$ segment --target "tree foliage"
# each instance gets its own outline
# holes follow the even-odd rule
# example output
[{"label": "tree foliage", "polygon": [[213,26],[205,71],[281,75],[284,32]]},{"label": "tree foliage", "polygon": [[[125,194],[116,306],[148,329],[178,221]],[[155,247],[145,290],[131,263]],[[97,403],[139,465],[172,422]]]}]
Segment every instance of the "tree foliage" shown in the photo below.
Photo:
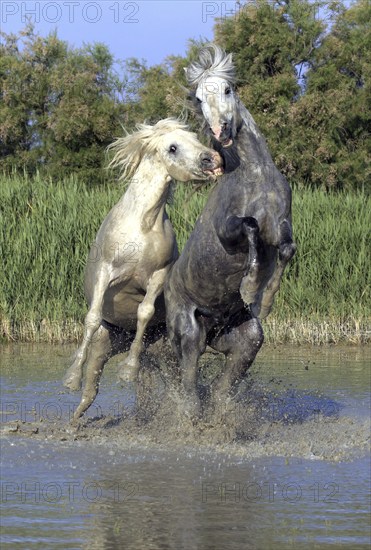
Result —
[{"label": "tree foliage", "polygon": [[[370,138],[371,5],[368,0],[359,0],[347,7],[339,0],[329,3],[318,0],[251,0],[237,4],[241,7],[234,16],[217,20],[215,27],[215,41],[234,54],[238,79],[238,92],[265,135],[276,163],[285,174],[299,185],[335,189],[362,187],[369,176]],[[106,145],[122,132],[122,125],[130,130],[138,122],[154,122],[165,116],[181,116],[184,79],[183,67],[196,55],[201,42],[191,41],[185,58],[170,56],[161,64],[148,67],[145,61],[136,59],[115,61],[104,44],[88,45],[81,49],[74,49],[53,34],[45,38],[35,35],[32,27],[27,27],[20,36],[6,35],[0,48],[0,155],[0,168],[8,172],[16,168],[32,173],[38,171],[54,178],[74,173],[86,181],[99,181],[103,178],[104,152]]]},{"label": "tree foliage", "polygon": [[303,0],[291,0],[272,2],[260,0],[245,5],[236,17],[220,21],[216,25],[215,33],[217,42],[229,51],[235,52],[240,95],[266,136],[276,162],[284,173],[299,184],[338,189],[363,186],[370,174],[367,159],[370,155],[369,127],[370,129],[371,6],[368,0],[361,0],[347,9],[340,2],[329,5]]},{"label": "tree foliage", "polygon": [[[362,0],[347,9],[340,4],[334,7],[334,18],[331,30],[324,38],[320,46],[313,53],[310,69],[306,76],[306,93],[292,109],[292,116],[295,130],[293,142],[297,145],[301,166],[297,168],[300,179],[313,185],[334,188],[361,187],[370,177],[370,163],[371,143],[370,138],[371,116],[371,4],[366,0]],[[305,129],[306,143],[300,140],[300,127]]]},{"label": "tree foliage", "polygon": [[[116,97],[119,86],[113,70],[113,59],[107,47],[98,43],[80,50],[71,48],[54,33],[45,38],[35,35],[32,27],[27,27],[20,37],[9,35],[1,46],[0,75],[1,84],[0,109],[1,167],[7,171],[17,168],[33,173],[37,170],[54,178],[77,171],[82,179],[99,179],[102,175],[102,150],[117,132],[121,106]],[[20,38],[25,42],[21,48]]]}]

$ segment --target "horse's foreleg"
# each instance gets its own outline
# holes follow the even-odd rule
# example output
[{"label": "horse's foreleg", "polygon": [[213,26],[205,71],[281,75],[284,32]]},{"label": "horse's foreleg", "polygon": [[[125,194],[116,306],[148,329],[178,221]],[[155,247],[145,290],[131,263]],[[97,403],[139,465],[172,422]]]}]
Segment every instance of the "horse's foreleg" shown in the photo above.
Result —
[{"label": "horse's foreleg", "polygon": [[223,233],[219,233],[219,238],[222,244],[228,253],[233,254],[240,252],[248,253],[246,275],[242,278],[240,286],[240,293],[243,300],[249,306],[255,315],[257,307],[256,304],[259,300],[259,290],[261,286],[261,281],[259,277],[260,264],[258,255],[259,229],[256,219],[252,217],[246,217],[230,216],[227,220]]},{"label": "horse's foreleg", "polygon": [[228,217],[225,223],[221,223],[216,229],[220,241],[228,254],[236,254],[242,252],[248,252],[252,235],[256,235],[255,239],[257,239],[259,228],[256,219],[252,217],[241,217],[233,215]]},{"label": "horse's foreleg", "polygon": [[109,282],[109,277],[106,273],[102,271],[95,286],[93,298],[91,305],[84,322],[84,336],[83,341],[77,352],[74,362],[67,371],[62,383],[71,390],[74,391],[81,389],[82,378],[83,374],[83,366],[86,361],[89,347],[95,336],[96,331],[99,329],[102,321],[102,309],[104,292]]},{"label": "horse's foreleg", "polygon": [[91,344],[89,351],[87,360],[85,382],[80,403],[76,409],[73,418],[73,422],[76,422],[90,406],[96,398],[99,388],[99,383],[104,366],[110,357],[120,351],[120,341],[121,334],[115,334],[111,329],[101,325],[95,335],[94,341]]},{"label": "horse's foreleg", "polygon": [[140,367],[140,355],[143,348],[143,339],[146,328],[149,322],[152,318],[155,312],[155,301],[162,291],[167,274],[169,270],[169,266],[166,267],[153,273],[148,283],[146,294],[138,307],[137,316],[137,324],[135,337],[131,345],[129,353],[124,363],[121,367],[118,375],[120,380],[124,382],[131,381],[136,382]]},{"label": "horse's foreleg", "polygon": [[294,255],[296,250],[296,246],[292,239],[291,224],[286,220],[281,225],[281,241],[278,250],[278,260],[275,269],[264,290],[261,299],[260,310],[258,314],[261,319],[264,319],[270,312],[274,301],[274,297],[280,286],[280,284],[285,268]]},{"label": "horse's foreleg", "polygon": [[254,311],[254,306],[257,299],[260,283],[258,275],[259,273],[260,265],[258,255],[258,241],[259,233],[257,224],[252,224],[247,227],[247,235],[249,248],[248,255],[248,269],[246,274],[242,279],[240,285],[240,293],[243,300],[246,304],[250,306],[251,310]]}]

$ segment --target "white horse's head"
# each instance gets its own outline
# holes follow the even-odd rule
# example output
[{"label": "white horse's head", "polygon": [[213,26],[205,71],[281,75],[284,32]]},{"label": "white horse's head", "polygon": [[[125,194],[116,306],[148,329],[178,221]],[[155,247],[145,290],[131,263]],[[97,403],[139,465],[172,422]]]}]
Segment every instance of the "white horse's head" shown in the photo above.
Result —
[{"label": "white horse's head", "polygon": [[198,60],[192,63],[185,69],[187,80],[193,91],[196,102],[201,109],[204,118],[213,136],[224,147],[232,146],[239,124],[239,109],[236,95],[234,90],[235,76],[235,69],[232,60],[232,54],[226,54],[224,50],[214,44],[209,44],[200,51]]},{"label": "white horse's head", "polygon": [[175,119],[168,118],[160,121],[154,125],[139,124],[135,132],[117,140],[109,148],[116,152],[110,164],[111,168],[117,166],[121,168],[123,178],[132,176],[144,158],[150,159],[152,170],[160,164],[170,178],[185,182],[193,180],[205,180],[213,176],[217,176],[223,173],[223,161],[217,152],[203,145],[197,138],[196,134],[190,132],[185,124]]}]

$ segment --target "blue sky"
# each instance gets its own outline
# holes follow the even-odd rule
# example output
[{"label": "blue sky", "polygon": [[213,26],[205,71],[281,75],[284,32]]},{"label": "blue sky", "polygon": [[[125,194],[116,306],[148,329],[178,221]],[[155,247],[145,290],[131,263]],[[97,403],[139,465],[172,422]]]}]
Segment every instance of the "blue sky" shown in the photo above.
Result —
[{"label": "blue sky", "polygon": [[238,11],[238,4],[233,1],[177,0],[137,0],[133,1],[117,0],[37,0],[33,1],[1,0],[1,29],[6,32],[16,32],[23,28],[27,17],[34,23],[37,31],[43,36],[57,28],[58,36],[77,48],[85,43],[102,42],[108,45],[111,52],[117,59],[126,59],[133,57],[146,60],[149,65],[160,63],[169,55],[185,55],[189,39],[193,38],[197,39],[201,38],[212,39],[214,21],[215,17],[225,17]]}]

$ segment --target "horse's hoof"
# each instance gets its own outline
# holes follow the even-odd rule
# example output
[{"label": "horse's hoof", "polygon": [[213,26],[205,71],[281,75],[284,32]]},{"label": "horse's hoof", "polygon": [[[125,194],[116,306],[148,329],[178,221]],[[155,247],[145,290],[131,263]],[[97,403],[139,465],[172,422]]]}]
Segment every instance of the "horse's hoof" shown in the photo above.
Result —
[{"label": "horse's hoof", "polygon": [[68,377],[63,380],[63,385],[71,391],[80,391],[82,387],[82,383],[80,378],[72,377]]},{"label": "horse's hoof", "polygon": [[82,411],[79,405],[74,412],[72,418],[69,423],[71,427],[72,428],[77,429],[81,427],[82,418],[87,409],[85,407]]},{"label": "horse's hoof", "polygon": [[71,428],[77,431],[80,426],[80,417],[77,417],[73,416],[69,423]]}]

